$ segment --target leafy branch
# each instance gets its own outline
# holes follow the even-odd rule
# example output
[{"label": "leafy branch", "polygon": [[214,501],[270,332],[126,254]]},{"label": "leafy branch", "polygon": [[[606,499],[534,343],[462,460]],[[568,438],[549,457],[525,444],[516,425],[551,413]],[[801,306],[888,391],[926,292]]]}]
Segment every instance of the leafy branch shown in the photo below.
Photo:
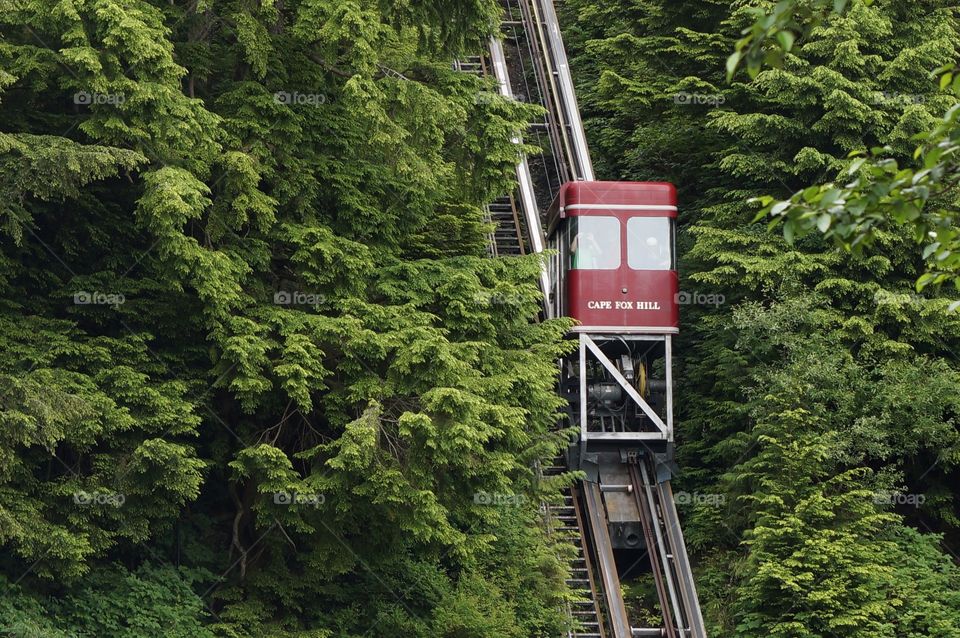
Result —
[{"label": "leafy branch", "polygon": [[[800,4],[797,0],[780,0],[769,13],[761,7],[750,7],[745,10],[756,18],[754,22],[742,31],[742,38],[736,42],[733,53],[727,58],[727,81],[731,81],[739,68],[745,67],[751,78],[755,78],[764,65],[778,67],[782,66],[785,55],[791,51],[798,36],[808,32],[822,21],[823,17],[831,10],[836,13],[843,13],[846,9],[850,0],[815,0],[809,3]],[[866,5],[872,4],[872,0],[863,0]]]},{"label": "leafy branch", "polygon": [[[784,237],[790,243],[816,230],[848,251],[857,252],[871,245],[882,230],[897,226],[907,229],[920,247],[926,270],[916,281],[917,290],[950,282],[960,289],[960,230],[957,226],[957,211],[953,190],[960,181],[960,107],[959,103],[950,108],[934,128],[913,138],[920,143],[913,156],[915,167],[901,167],[888,146],[850,154],[853,160],[844,177],[851,180],[843,184],[833,182],[810,186],[781,201],[771,196],[755,198],[763,207],[754,221],[771,218],[770,229],[782,224]],[[755,23],[746,29],[727,62],[728,80],[742,64],[754,78],[764,64],[777,65],[793,46],[798,19],[809,28],[818,21],[816,10],[825,10],[831,2],[822,0],[802,9],[795,0],[781,0],[770,14],[752,8],[758,15]],[[960,97],[960,78],[952,63],[933,72],[930,77],[939,79],[939,87]],[[838,13],[846,10],[847,0],[834,0],[832,10]],[[776,40],[776,48],[767,44]]]}]

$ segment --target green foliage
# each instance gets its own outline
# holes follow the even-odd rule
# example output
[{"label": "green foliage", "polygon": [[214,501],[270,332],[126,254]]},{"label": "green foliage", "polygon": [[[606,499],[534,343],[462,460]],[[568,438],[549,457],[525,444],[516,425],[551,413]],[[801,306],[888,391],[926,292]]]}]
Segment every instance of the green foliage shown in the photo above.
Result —
[{"label": "green foliage", "polygon": [[[552,430],[563,401],[554,394],[555,363],[567,322],[536,323],[538,258],[489,260],[482,206],[509,188],[520,149],[510,140],[538,110],[495,96],[489,82],[452,70],[451,60],[480,51],[500,18],[494,0],[383,3],[364,0],[297,0],[289,3],[13,0],[0,10],[0,182],[3,223],[0,241],[0,336],[7,355],[0,365],[0,536],[2,573],[19,582],[26,600],[66,599],[56,622],[45,623],[26,602],[17,613],[38,632],[61,630],[94,635],[359,636],[366,634],[513,636],[554,635],[565,590],[556,546],[539,527],[536,504],[551,495],[533,481],[535,462],[553,457],[564,442]],[[513,512],[473,502],[478,491],[524,496]],[[199,581],[162,566],[151,572],[144,564],[183,565],[218,576]]]},{"label": "green foliage", "polygon": [[756,427],[757,454],[737,468],[734,481],[744,493],[739,499],[749,502],[750,518],[745,540],[750,556],[741,568],[746,574],[735,611],[737,635],[806,636],[870,636],[891,635],[883,620],[891,606],[900,601],[888,599],[886,592],[893,583],[891,568],[884,564],[892,546],[878,538],[882,528],[896,518],[876,511],[872,492],[863,485],[864,471],[850,470],[833,476],[828,462],[831,452],[830,440],[815,433],[797,436],[792,433],[806,431],[808,415],[801,409],[778,414],[773,431],[762,423]]},{"label": "green foliage", "polygon": [[[749,6],[746,10],[757,19],[741,31],[742,37],[735,44],[734,51],[726,60],[727,81],[731,80],[741,66],[745,66],[751,78],[755,79],[764,64],[782,67],[786,55],[790,53],[799,33],[804,37],[814,27],[820,24],[829,9],[840,15],[850,4],[850,0],[778,0],[770,12],[762,6]],[[874,0],[862,0],[868,7]]]},{"label": "green foliage", "polygon": [[201,575],[169,567],[154,567],[146,563],[134,573],[127,572],[121,566],[97,571],[90,580],[87,587],[77,595],[70,596],[57,605],[62,625],[81,635],[99,636],[106,635],[128,638],[161,633],[165,636],[210,638],[214,635],[202,625],[209,614],[202,599],[190,587]]},{"label": "green foliage", "polygon": [[[719,296],[719,306],[681,306],[682,326],[676,352],[679,489],[717,497],[684,509],[685,534],[696,561],[701,598],[711,635],[750,637],[947,636],[960,632],[960,609],[949,592],[958,573],[947,552],[958,538],[954,488],[958,465],[957,410],[960,327],[949,298],[931,288],[918,295],[913,284],[926,269],[910,228],[889,222],[876,227],[873,252],[846,253],[814,232],[789,243],[752,222],[757,208],[747,200],[771,193],[779,200],[850,167],[850,152],[885,145],[901,165],[913,155],[916,134],[933,129],[954,98],[926,80],[928,71],[956,58],[960,31],[949,3],[850,3],[834,15],[828,3],[801,3],[810,14],[784,12],[784,3],[668,2],[637,0],[616,5],[570,0],[563,10],[581,104],[598,172],[603,178],[672,181],[680,195],[681,290]],[[752,32],[759,15],[752,6],[796,22],[793,38],[770,44],[761,35],[741,43],[744,60],[755,43],[759,62],[775,47],[780,65],[758,65],[754,82],[726,82],[731,42]],[[891,493],[922,500],[918,505],[891,505]],[[919,619],[930,613],[938,619],[936,628]],[[938,546],[933,530],[943,532],[944,547]]]},{"label": "green foliage", "polygon": [[[755,221],[772,216],[771,228],[783,221],[783,234],[789,243],[816,230],[848,250],[859,251],[875,242],[878,235],[892,227],[899,226],[908,230],[916,243],[922,245],[922,257],[928,266],[916,283],[917,290],[951,281],[960,290],[960,232],[957,228],[952,192],[958,171],[955,155],[960,148],[959,105],[954,105],[935,129],[917,136],[925,141],[913,155],[922,162],[918,168],[901,168],[896,158],[882,157],[892,151],[890,147],[874,148],[868,157],[865,151],[850,154],[855,159],[846,171],[851,181],[841,186],[834,183],[807,187],[787,200],[775,202],[771,196],[756,198],[764,206]],[[960,95],[960,83],[955,91]]]},{"label": "green foliage", "polygon": [[[952,191],[959,172],[956,159],[960,137],[958,122],[959,104],[949,108],[935,127],[917,133],[913,138],[923,143],[913,153],[913,160],[920,160],[916,167],[901,167],[889,146],[854,151],[849,157],[856,158],[845,171],[850,181],[840,186],[833,182],[800,190],[787,200],[777,201],[769,194],[755,199],[763,206],[755,221],[772,216],[771,229],[783,221],[784,238],[790,243],[816,229],[845,249],[857,252],[874,243],[878,234],[894,224],[907,228],[922,251],[928,269],[916,281],[917,290],[951,281],[960,290],[960,239],[955,212],[956,204]],[[751,77],[756,79],[761,67],[761,51],[765,42],[775,37],[783,52],[765,58],[767,63],[782,67],[784,53],[789,53],[796,36],[787,29],[795,14],[809,15],[808,7],[792,0],[781,0],[773,12],[759,18],[745,33],[728,60],[728,81],[732,78],[741,59],[746,59]],[[938,80],[940,89],[949,89],[953,96],[960,96],[960,76],[953,73],[954,63],[950,60],[928,69],[915,67],[923,60],[912,59],[904,68],[920,75],[926,69]],[[834,3],[834,13],[842,13],[848,2],[839,0]]]},{"label": "green foliage", "polygon": [[171,567],[159,567],[145,564],[132,573],[119,566],[96,570],[90,576],[87,587],[62,599],[27,596],[19,587],[1,581],[0,608],[3,612],[0,628],[3,635],[63,638],[70,636],[115,636],[119,638],[131,638],[160,633],[166,636],[209,638],[214,636],[203,624],[208,613],[202,600],[191,588],[194,581],[211,576]]}]

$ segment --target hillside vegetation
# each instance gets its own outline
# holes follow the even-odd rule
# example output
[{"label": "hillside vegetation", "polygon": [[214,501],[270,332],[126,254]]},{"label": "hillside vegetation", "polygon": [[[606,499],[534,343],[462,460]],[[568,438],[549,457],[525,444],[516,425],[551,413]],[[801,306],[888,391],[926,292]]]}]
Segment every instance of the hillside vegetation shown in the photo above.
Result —
[{"label": "hillside vegetation", "polygon": [[[538,322],[537,258],[489,258],[483,206],[511,189],[520,149],[511,141],[540,110],[501,98],[485,80],[453,70],[451,61],[479,54],[502,18],[496,0],[190,0],[1,0],[0,5],[0,521],[0,635],[21,638],[374,638],[555,638],[564,634],[568,546],[545,533],[539,503],[555,497],[558,484],[538,480],[536,468],[563,449],[555,361],[569,349],[566,320]],[[856,153],[876,147],[905,165],[913,159],[917,133],[934,130],[957,101],[957,90],[929,74],[959,59],[960,16],[951,2],[885,0],[807,1],[566,0],[558,4],[598,178],[672,181],[680,189],[682,332],[674,349],[681,511],[710,635],[720,638],[960,638],[960,430],[960,319],[954,290],[915,286],[930,266],[908,225],[878,225],[868,250],[844,251],[822,216],[795,235],[753,220],[766,203],[848,174]],[[765,60],[763,39],[741,42],[749,72],[729,75],[728,59],[761,10],[796,9],[806,28],[770,39],[784,51]],[[956,194],[945,171],[932,204],[956,211]],[[632,606],[645,594],[642,584],[626,590]],[[835,204],[825,188],[815,205]]]},{"label": "hillside vegetation", "polygon": [[957,59],[960,28],[952,2],[850,2],[845,14],[831,14],[796,41],[780,67],[765,66],[753,81],[744,74],[728,85],[726,63],[737,37],[757,19],[750,7],[770,8],[774,3],[567,0],[562,17],[594,159],[604,179],[671,180],[681,190],[682,288],[691,298],[715,301],[683,306],[678,372],[680,484],[699,497],[687,511],[687,538],[700,563],[698,583],[712,635],[745,637],[848,638],[960,636],[960,572],[955,565],[960,534],[955,495],[960,457],[960,314],[949,311],[952,290],[916,292],[914,284],[926,268],[909,229],[894,226],[879,232],[872,250],[851,256],[815,233],[791,244],[754,219],[759,207],[749,200],[768,195],[785,199],[806,186],[830,180],[847,169],[851,152],[889,144],[893,156],[908,162],[917,144],[911,136],[932,129],[957,98],[930,79],[928,73]]},{"label": "hillside vegetation", "polygon": [[311,0],[287,2],[96,0],[5,0],[0,11],[0,289],[0,401],[0,634],[20,637],[505,636],[557,635],[564,571],[541,529],[532,466],[556,452],[554,371],[565,323],[530,323],[539,305],[535,260],[489,260],[482,205],[508,188],[519,150],[509,140],[532,114],[528,107],[502,100],[477,77],[452,71],[451,60],[480,51],[500,12],[494,0],[441,0],[416,4]]}]

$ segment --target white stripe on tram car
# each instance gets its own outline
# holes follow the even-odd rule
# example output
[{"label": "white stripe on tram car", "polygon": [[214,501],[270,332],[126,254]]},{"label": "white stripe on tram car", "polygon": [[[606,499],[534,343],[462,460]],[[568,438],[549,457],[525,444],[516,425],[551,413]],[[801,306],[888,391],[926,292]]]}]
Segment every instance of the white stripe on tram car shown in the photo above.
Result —
[{"label": "white stripe on tram car", "polygon": [[594,210],[598,209],[611,210],[644,210],[642,211],[654,210],[677,211],[677,206],[669,205],[635,205],[613,204],[572,204],[564,207],[562,210]]}]

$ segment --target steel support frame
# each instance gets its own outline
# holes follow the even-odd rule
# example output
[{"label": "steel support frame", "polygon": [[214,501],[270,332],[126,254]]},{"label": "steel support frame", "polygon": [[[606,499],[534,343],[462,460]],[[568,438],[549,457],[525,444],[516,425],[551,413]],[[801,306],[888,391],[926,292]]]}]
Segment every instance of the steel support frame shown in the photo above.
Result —
[{"label": "steel support frame", "polygon": [[[596,440],[616,440],[623,441],[638,440],[664,440],[671,443],[674,439],[673,416],[672,339],[671,335],[663,335],[659,337],[643,336],[643,340],[658,340],[662,338],[665,343],[666,421],[662,419],[631,385],[599,347],[591,334],[582,331],[579,335],[579,367],[580,421],[581,441]],[[654,432],[590,433],[587,428],[588,423],[587,402],[588,390],[586,368],[588,351],[598,360],[630,397],[653,422],[659,431]],[[602,336],[596,335],[602,341]]]}]

